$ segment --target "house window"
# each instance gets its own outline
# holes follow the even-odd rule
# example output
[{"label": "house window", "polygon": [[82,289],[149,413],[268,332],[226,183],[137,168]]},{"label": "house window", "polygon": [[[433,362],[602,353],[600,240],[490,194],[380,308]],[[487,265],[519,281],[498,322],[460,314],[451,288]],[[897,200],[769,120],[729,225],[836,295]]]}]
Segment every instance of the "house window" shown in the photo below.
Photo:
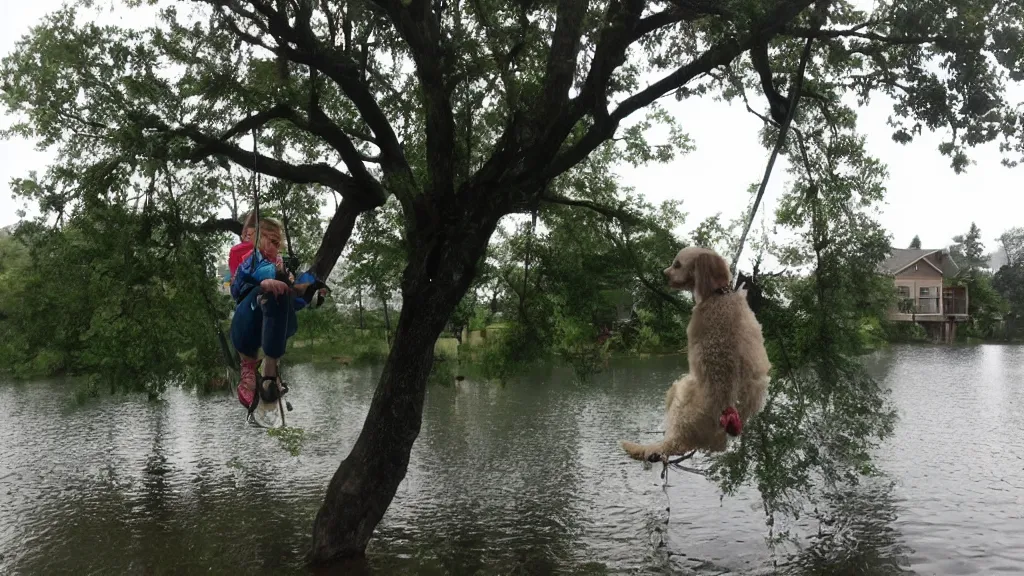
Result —
[{"label": "house window", "polygon": [[920,290],[919,297],[922,298],[927,298],[931,297],[931,288],[929,287],[922,287],[918,290]]},{"label": "house window", "polygon": [[897,286],[898,296],[902,299],[909,299],[911,296],[910,288],[907,286]]}]

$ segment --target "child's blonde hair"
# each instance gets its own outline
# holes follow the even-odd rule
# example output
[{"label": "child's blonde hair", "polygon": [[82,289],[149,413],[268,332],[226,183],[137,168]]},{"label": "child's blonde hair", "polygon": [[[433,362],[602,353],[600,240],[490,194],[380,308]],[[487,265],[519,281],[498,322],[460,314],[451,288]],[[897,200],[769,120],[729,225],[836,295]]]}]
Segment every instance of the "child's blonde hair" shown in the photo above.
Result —
[{"label": "child's blonde hair", "polygon": [[[240,238],[243,242],[248,241],[254,241],[255,237],[256,217],[254,210],[247,213],[246,217],[244,218],[240,234]],[[251,234],[247,234],[250,230]]]},{"label": "child's blonde hair", "polygon": [[[263,243],[266,238],[268,238],[268,234],[276,234],[281,242],[285,241],[284,235],[282,231],[282,226],[277,220],[270,218],[260,218],[258,235],[259,239],[259,245],[256,247],[262,251],[266,249]],[[254,236],[254,242],[257,240]]]},{"label": "child's blonde hair", "polygon": [[283,236],[282,227],[281,223],[275,219],[267,217],[260,218],[260,230],[261,234],[264,232],[275,232]]},{"label": "child's blonde hair", "polygon": [[[268,217],[261,217],[259,221],[260,232],[276,232],[283,237],[283,228],[280,222],[275,219]],[[256,211],[250,211],[246,216],[243,222],[241,236],[243,240],[245,239],[246,231],[252,228],[253,232],[253,236],[249,241],[255,241],[256,215]]]}]

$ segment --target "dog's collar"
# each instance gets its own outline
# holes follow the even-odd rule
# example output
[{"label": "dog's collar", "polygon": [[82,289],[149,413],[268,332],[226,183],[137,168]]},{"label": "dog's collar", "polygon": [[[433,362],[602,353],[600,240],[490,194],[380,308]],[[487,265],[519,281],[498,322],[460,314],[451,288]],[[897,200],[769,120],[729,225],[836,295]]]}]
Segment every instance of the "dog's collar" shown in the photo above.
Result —
[{"label": "dog's collar", "polygon": [[731,292],[732,292],[731,288],[727,286],[723,286],[713,291],[714,294],[725,295]]}]

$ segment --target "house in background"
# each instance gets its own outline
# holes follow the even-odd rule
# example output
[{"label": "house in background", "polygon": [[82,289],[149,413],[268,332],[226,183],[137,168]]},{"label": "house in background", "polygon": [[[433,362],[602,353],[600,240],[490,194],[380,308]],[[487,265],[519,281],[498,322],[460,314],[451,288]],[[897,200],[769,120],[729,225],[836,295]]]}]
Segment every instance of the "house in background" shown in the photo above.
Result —
[{"label": "house in background", "polygon": [[968,321],[968,295],[966,287],[951,285],[953,279],[959,271],[959,267],[951,259],[947,250],[939,249],[893,249],[890,257],[881,264],[882,272],[892,277],[899,297],[897,306],[890,311],[888,320],[914,322],[922,325],[931,337],[938,341],[952,342],[955,338],[957,324]]}]

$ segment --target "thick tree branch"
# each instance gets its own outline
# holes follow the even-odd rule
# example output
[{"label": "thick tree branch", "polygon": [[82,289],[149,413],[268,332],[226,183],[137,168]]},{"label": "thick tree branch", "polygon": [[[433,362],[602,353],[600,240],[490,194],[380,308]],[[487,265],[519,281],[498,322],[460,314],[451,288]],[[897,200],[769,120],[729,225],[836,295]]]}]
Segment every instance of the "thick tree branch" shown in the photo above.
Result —
[{"label": "thick tree branch", "polygon": [[262,154],[257,154],[203,133],[194,126],[186,126],[179,128],[170,128],[161,121],[152,120],[148,127],[159,132],[185,137],[199,145],[188,156],[188,160],[199,161],[211,155],[224,157],[243,167],[270,176],[287,180],[297,184],[319,184],[335,190],[343,196],[352,196],[366,204],[375,204],[378,200],[376,195],[359,185],[353,177],[343,173],[324,163],[294,165]]},{"label": "thick tree branch", "polygon": [[636,27],[632,41],[635,41],[660,28],[682,21],[691,22],[707,16],[719,16],[729,19],[734,19],[735,15],[724,3],[717,0],[673,0],[673,6],[660,12],[651,15],[640,20]]},{"label": "thick tree branch", "polygon": [[329,44],[333,46],[337,44],[337,36],[338,28],[336,23],[336,19],[331,8],[330,3],[326,0],[320,0],[320,7],[325,16],[328,26],[329,40]]},{"label": "thick tree branch", "polygon": [[[561,102],[562,94],[556,78],[546,77],[545,83],[549,90],[560,90],[555,94],[547,93],[530,116],[515,108],[493,154],[473,177],[473,188],[486,189],[490,183],[503,179],[519,162],[513,162],[513,157],[522,149],[528,147],[528,159],[523,163],[531,166],[547,164],[583,116],[590,110],[595,117],[606,116],[606,87],[614,69],[623,63],[628,45],[637,39],[634,32],[646,3],[641,0],[627,0],[610,2],[605,15],[605,25],[599,38],[589,72],[579,95],[571,100],[567,109],[549,107]],[[562,29],[557,31],[551,48],[566,53],[572,50],[578,51],[579,28],[564,20]],[[564,73],[552,60],[556,55],[551,53],[548,73]],[[568,18],[574,7],[563,3],[558,6]],[[575,56],[570,63],[562,64],[575,70]],[[567,38],[574,31],[576,38]]]},{"label": "thick tree branch", "polygon": [[627,98],[607,117],[596,117],[593,125],[584,136],[567,150],[557,156],[543,172],[543,179],[553,178],[578,164],[602,143],[613,135],[620,121],[636,111],[652,103],[671,91],[679,88],[697,76],[708,73],[715,68],[726,65],[756,44],[765,42],[782,31],[784,26],[816,0],[786,0],[781,2],[741,40],[729,39],[714,46],[692,61],[639,92]]},{"label": "thick tree branch", "polygon": [[254,41],[272,51],[278,56],[315,69],[332,79],[357,109],[366,125],[373,131],[376,145],[381,149],[381,166],[386,178],[395,177],[401,184],[393,188],[394,192],[401,196],[411,192],[408,188],[415,184],[411,168],[392,126],[364,80],[357,63],[350,54],[334,46],[325,45],[317,39],[310,27],[308,20],[297,19],[294,28],[289,21],[288,14],[274,9],[270,3],[264,0],[248,0],[256,12],[241,8],[235,0],[201,0],[215,6],[224,7],[273,37],[277,43],[276,47],[268,46],[258,39],[244,33],[224,12],[220,12],[223,21],[227,22],[233,34],[249,42]]},{"label": "thick tree branch", "polygon": [[201,233],[224,232],[229,232],[240,236],[242,231],[242,224],[239,220],[231,218],[220,218],[218,219],[211,219],[203,222],[195,226],[195,230]]},{"label": "thick tree branch", "polygon": [[361,130],[355,128],[349,127],[343,127],[344,131],[351,136],[372,144],[379,146],[376,138],[369,134]]},{"label": "thick tree branch", "polygon": [[787,99],[781,94],[775,84],[768,56],[768,43],[758,43],[753,46],[750,51],[751,62],[760,79],[762,90],[769,104],[769,112],[775,123],[782,125],[789,107]]},{"label": "thick tree branch", "polygon": [[320,137],[331,145],[337,151],[355,179],[360,185],[375,195],[381,205],[388,196],[376,178],[370,174],[364,163],[363,156],[355,147],[348,135],[326,115],[319,103],[319,94],[317,84],[317,74],[314,69],[310,76],[310,97],[308,107],[309,121],[302,118],[292,110],[289,118],[298,126]]},{"label": "thick tree branch", "polygon": [[241,120],[219,137],[219,141],[227,141],[241,134],[260,128],[275,119],[283,119],[287,118],[291,112],[291,108],[284,104],[279,104],[266,111],[258,113]]},{"label": "thick tree branch", "polygon": [[653,84],[646,89],[629,97],[618,106],[613,113],[603,118],[598,118],[584,136],[566,151],[558,155],[547,167],[543,174],[543,178],[553,178],[563,173],[582,161],[595,149],[614,134],[620,121],[636,111],[652,103],[672,90],[681,87],[697,76],[730,62],[742,53],[746,47],[732,40],[729,40],[712,48],[693,61]]},{"label": "thick tree branch", "polygon": [[415,185],[414,176],[393,128],[368,87],[361,78],[358,69],[343,62],[345,56],[336,50],[330,50],[313,54],[293,52],[295,61],[314,67],[336,82],[349,99],[355,105],[363,120],[373,131],[377,146],[381,149],[381,167],[386,178],[393,178],[402,183],[398,186],[391,190],[400,197],[412,193],[407,189]]},{"label": "thick tree branch", "polygon": [[311,268],[315,276],[320,279],[328,278],[350,238],[358,216],[363,212],[375,208],[371,206],[362,206],[352,199],[342,197],[342,201],[329,223],[319,247],[314,257]]},{"label": "thick tree branch", "polygon": [[367,156],[357,150],[346,133],[330,120],[318,105],[311,105],[310,116],[308,120],[293,111],[292,121],[298,126],[320,137],[331,145],[339,154],[358,185],[374,195],[381,205],[386,200],[387,194],[379,181],[369,173],[364,161],[374,159]]},{"label": "thick tree branch", "polygon": [[[228,158],[247,168],[252,169],[254,160],[250,155],[246,161],[240,162],[241,155],[235,150],[231,150],[227,141],[236,136],[263,126],[272,120],[278,119],[287,120],[297,127],[322,139],[339,153],[358,184],[366,192],[377,196],[369,203],[380,206],[387,197],[381,185],[366,169],[364,162],[379,162],[379,158],[366,155],[357,150],[346,132],[339,127],[324,113],[314,92],[310,102],[310,119],[303,118],[289,105],[281,103],[266,111],[254,115],[240,121],[216,139],[204,137],[192,138],[200,146],[192,152],[191,159],[196,160],[214,154]],[[327,176],[335,184],[328,184],[321,175],[317,181],[342,193],[345,191],[334,186],[339,179],[335,176]],[[323,163],[303,166],[315,166],[318,172],[322,172]],[[332,167],[327,167],[344,177],[348,177]],[[269,157],[261,157],[261,163]],[[194,131],[192,135],[198,135],[198,131]],[[260,170],[264,174],[274,175]]]},{"label": "thick tree branch", "polygon": [[588,2],[584,0],[559,0],[556,9],[556,22],[546,67],[543,88],[543,96],[540,103],[540,113],[546,118],[554,118],[561,114],[569,99],[569,92],[575,76],[577,59],[580,48],[581,31]]},{"label": "thick tree branch", "polygon": [[681,10],[674,8],[670,8],[641,19],[637,24],[630,39],[632,43],[659,29],[688,19],[686,13]]},{"label": "thick tree branch", "polygon": [[452,153],[455,148],[455,122],[450,96],[450,88],[447,84],[445,63],[439,36],[439,25],[436,14],[430,8],[431,2],[425,1],[413,2],[407,6],[401,0],[373,0],[386,11],[399,33],[409,46],[424,98],[427,165],[431,188],[439,198],[452,198],[454,191],[454,178],[457,155]]},{"label": "thick tree branch", "polygon": [[[640,17],[647,3],[635,0],[610,3],[605,16],[605,25],[599,37],[590,69],[578,96],[572,100],[572,113],[562,114],[562,121],[554,128],[548,131],[543,145],[535,146],[533,160],[541,164],[555,156],[572,129],[588,112],[594,119],[594,128],[585,137],[576,153],[563,154],[554,169],[544,172],[544,177],[556,176],[581,161],[595,148],[614,133],[619,121],[638,109],[649,104],[669,91],[684,84],[697,75],[737,56],[745,47],[737,51],[725,51],[704,70],[695,70],[692,74],[684,69],[625,102],[613,113],[609,114],[607,89],[614,70],[624,63],[629,46],[643,37],[659,29],[681,21],[690,21],[710,15],[727,15],[726,11],[716,2],[705,0],[679,0],[674,7],[644,18]],[[801,10],[814,0],[796,1]]]},{"label": "thick tree branch", "polygon": [[781,33],[789,37],[819,39],[848,38],[857,38],[897,45],[913,45],[931,43],[940,43],[948,39],[941,36],[888,36],[872,32],[863,32],[859,30],[865,26],[861,25],[850,29],[824,29],[816,30],[812,28],[798,27],[788,27]]},{"label": "thick tree branch", "polygon": [[[607,114],[607,87],[614,70],[623,64],[630,44],[638,40],[637,29],[640,23],[640,16],[646,3],[642,1],[629,0],[623,4],[611,2],[606,13],[605,22],[596,46],[590,69],[578,96],[573,101],[574,112],[571,118],[573,126],[589,111],[595,118],[604,118]],[[648,21],[647,26],[653,32],[656,28]],[[663,27],[671,22],[662,22]]]},{"label": "thick tree branch", "polygon": [[616,219],[623,223],[632,224],[637,224],[640,220],[636,215],[624,210],[619,209],[599,204],[591,201],[574,199],[551,193],[546,193],[541,196],[541,200],[548,203],[585,208],[603,215],[611,219]]}]

